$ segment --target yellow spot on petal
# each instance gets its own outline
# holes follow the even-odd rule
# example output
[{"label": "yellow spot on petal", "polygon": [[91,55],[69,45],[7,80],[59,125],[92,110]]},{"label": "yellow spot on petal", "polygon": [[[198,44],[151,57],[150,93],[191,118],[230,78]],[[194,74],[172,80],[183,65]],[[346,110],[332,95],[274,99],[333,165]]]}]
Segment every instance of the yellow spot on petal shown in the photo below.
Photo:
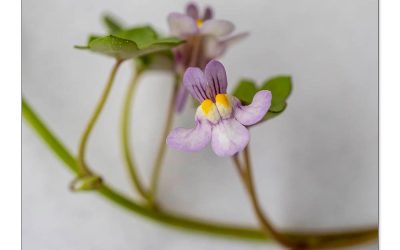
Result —
[{"label": "yellow spot on petal", "polygon": [[230,98],[228,95],[224,94],[219,94],[215,96],[216,104],[218,111],[218,112],[223,119],[225,119],[231,117],[232,111],[233,111],[231,103]]},{"label": "yellow spot on petal", "polygon": [[197,19],[196,22],[198,28],[201,28],[203,25],[203,20],[201,19]]},{"label": "yellow spot on petal", "polygon": [[226,95],[224,94],[217,94],[215,98],[217,103],[222,105],[227,108],[230,106],[229,100],[228,99]]},{"label": "yellow spot on petal", "polygon": [[213,102],[209,99],[204,100],[201,104],[201,107],[204,113],[207,115],[210,111],[213,106]]}]

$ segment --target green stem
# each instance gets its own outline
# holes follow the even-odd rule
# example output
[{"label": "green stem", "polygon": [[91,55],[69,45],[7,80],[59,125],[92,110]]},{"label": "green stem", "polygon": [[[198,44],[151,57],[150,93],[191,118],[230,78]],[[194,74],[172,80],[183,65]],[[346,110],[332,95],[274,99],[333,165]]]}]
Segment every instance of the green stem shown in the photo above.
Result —
[{"label": "green stem", "polygon": [[150,186],[150,204],[155,204],[156,198],[161,170],[166,149],[166,139],[171,129],[173,124],[173,120],[175,112],[174,105],[175,107],[175,102],[178,90],[179,80],[179,76],[175,76],[175,82],[171,98],[168,106],[167,117],[163,131],[155,162],[154,162]]},{"label": "green stem", "polygon": [[[254,228],[218,223],[190,218],[171,213],[157,211],[141,205],[127,198],[123,195],[112,189],[109,185],[104,184],[96,191],[108,200],[130,211],[143,216],[156,222],[176,227],[185,230],[197,231],[203,233],[252,240],[270,241],[270,238],[266,237],[264,233],[258,229]],[[78,173],[78,165],[76,160],[59,140],[52,133],[35,113],[24,99],[22,99],[22,114],[26,122],[31,125],[34,130],[38,135],[46,144],[66,165],[70,170],[76,174]],[[284,234],[292,238],[309,238],[313,237],[316,241],[333,241],[338,242],[342,239],[351,239],[362,241],[366,241],[366,239],[375,239],[379,233],[377,227],[369,228],[350,230],[338,232],[315,233],[309,232],[310,233],[288,232]]]},{"label": "green stem", "polygon": [[239,159],[235,155],[234,158],[235,165],[247,191],[257,218],[261,227],[266,235],[274,239],[284,246],[290,249],[323,249],[348,246],[359,244],[376,238],[378,234],[370,234],[354,238],[354,235],[341,235],[340,237],[320,238],[313,235],[298,237],[298,235],[289,235],[279,232],[275,228],[263,212],[258,200],[256,193],[252,175],[252,170],[249,150],[248,146],[243,150],[244,160],[244,168],[240,163]]},{"label": "green stem", "polygon": [[142,183],[139,177],[135,166],[129,139],[130,137],[131,113],[131,109],[133,98],[136,88],[138,84],[138,80],[142,74],[144,70],[136,70],[136,71],[131,80],[127,89],[122,112],[121,119],[121,139],[123,150],[123,154],[125,161],[125,165],[130,176],[131,181],[134,187],[144,199],[148,200],[149,196]]},{"label": "green stem", "polygon": [[[86,164],[85,159],[86,148],[87,142],[95,124],[104,106],[114,81],[117,72],[122,60],[117,60],[112,69],[105,87],[99,100],[92,115],[89,120],[82,134],[79,145],[78,152],[78,178],[70,185],[74,189],[75,184],[79,179],[83,179],[89,177],[96,177],[88,167]],[[89,179],[96,182],[91,183],[96,185],[92,187],[97,187],[101,182],[100,176],[94,179]],[[88,188],[91,189],[90,185]]]}]

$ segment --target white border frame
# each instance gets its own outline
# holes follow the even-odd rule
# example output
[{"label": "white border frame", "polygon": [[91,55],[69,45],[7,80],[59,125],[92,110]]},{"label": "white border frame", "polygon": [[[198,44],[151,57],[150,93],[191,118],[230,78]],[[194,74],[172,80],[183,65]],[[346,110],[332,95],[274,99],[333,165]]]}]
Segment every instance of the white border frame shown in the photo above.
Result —
[{"label": "white border frame", "polygon": [[400,140],[400,111],[399,107],[400,93],[400,32],[399,28],[400,22],[400,1],[381,0],[380,3],[380,176],[380,203],[380,247],[385,250],[400,249],[400,232],[399,228],[400,222],[400,148],[399,144]]},{"label": "white border frame", "polygon": [[1,202],[0,209],[0,249],[21,249],[21,1],[1,1],[0,6],[0,18],[1,42],[2,50],[0,58],[0,66],[1,70],[0,81],[0,110],[1,114],[0,139],[1,164],[0,193],[0,198]]}]

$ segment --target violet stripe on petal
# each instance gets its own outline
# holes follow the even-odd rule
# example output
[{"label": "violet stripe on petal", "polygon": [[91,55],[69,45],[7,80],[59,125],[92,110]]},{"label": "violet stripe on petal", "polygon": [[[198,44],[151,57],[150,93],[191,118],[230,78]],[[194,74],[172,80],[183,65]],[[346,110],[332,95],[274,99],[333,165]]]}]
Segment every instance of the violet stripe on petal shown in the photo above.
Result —
[{"label": "violet stripe on petal", "polygon": [[225,94],[227,89],[227,79],[226,72],[224,67],[220,62],[215,60],[212,60],[206,65],[205,70],[205,75],[209,85],[212,90],[214,94],[214,96],[221,93]]},{"label": "violet stripe on petal", "polygon": [[189,67],[186,71],[183,78],[183,83],[186,88],[192,96],[196,99],[201,102],[205,100],[206,99],[211,99],[211,95],[210,97],[207,90],[207,81],[205,77],[203,72],[198,68],[193,67]]}]

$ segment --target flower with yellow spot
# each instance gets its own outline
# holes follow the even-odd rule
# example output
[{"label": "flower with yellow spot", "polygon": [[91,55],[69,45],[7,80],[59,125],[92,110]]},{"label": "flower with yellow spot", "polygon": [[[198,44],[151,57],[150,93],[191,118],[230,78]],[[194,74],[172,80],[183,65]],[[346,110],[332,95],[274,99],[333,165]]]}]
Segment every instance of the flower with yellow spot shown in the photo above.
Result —
[{"label": "flower with yellow spot", "polygon": [[207,146],[210,141],[213,151],[220,156],[231,156],[243,150],[248,143],[250,138],[249,132],[246,127],[254,124],[260,121],[264,116],[270,107],[272,96],[271,91],[263,90],[257,92],[251,104],[244,107],[236,97],[227,94],[227,79],[224,66],[219,62],[215,60],[211,60],[206,66],[204,72],[199,68],[193,67],[189,67],[184,74],[183,81],[185,87],[190,94],[202,104],[196,109],[195,122],[195,127],[191,129],[177,128],[171,131],[167,138],[167,144],[173,148],[184,151],[198,151]]}]

